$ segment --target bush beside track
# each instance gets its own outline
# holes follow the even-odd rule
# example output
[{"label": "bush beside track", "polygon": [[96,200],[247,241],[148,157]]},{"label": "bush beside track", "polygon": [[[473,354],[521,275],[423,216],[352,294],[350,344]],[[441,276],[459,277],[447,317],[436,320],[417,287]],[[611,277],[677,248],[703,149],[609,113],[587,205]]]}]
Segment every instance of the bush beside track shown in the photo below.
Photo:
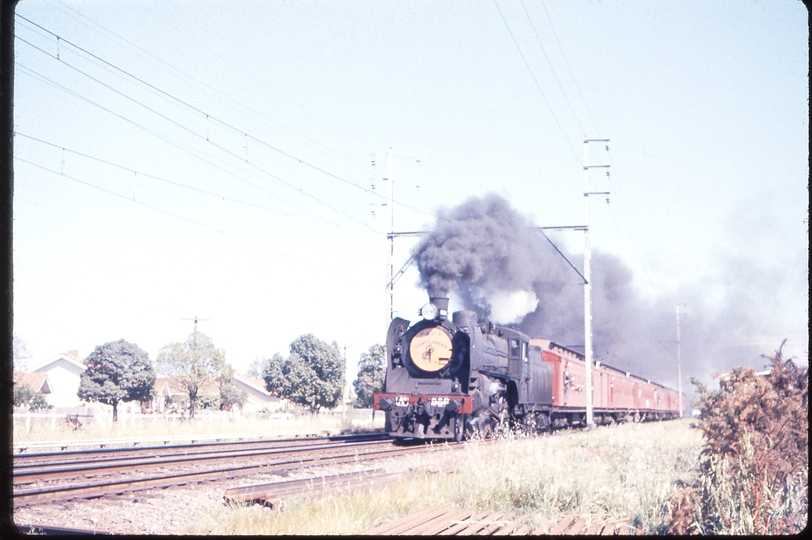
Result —
[{"label": "bush beside track", "polygon": [[808,367],[797,367],[792,359],[784,360],[781,352],[782,347],[772,356],[762,356],[771,363],[770,373],[764,377],[749,367],[740,368],[720,377],[720,390],[712,392],[696,380],[701,418],[698,426],[703,432],[704,441],[697,481],[677,491],[670,501],[671,520],[666,532],[673,534],[737,534],[753,535],[798,533],[807,526],[808,517]]}]

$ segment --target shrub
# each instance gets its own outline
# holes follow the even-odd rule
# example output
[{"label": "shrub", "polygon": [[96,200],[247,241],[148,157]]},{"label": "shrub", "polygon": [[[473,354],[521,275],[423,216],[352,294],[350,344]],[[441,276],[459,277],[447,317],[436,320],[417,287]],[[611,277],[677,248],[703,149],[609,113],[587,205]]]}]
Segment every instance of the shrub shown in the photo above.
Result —
[{"label": "shrub", "polygon": [[46,409],[52,409],[53,405],[49,404],[47,400],[43,395],[35,392],[28,402],[31,411]]},{"label": "shrub", "polygon": [[678,534],[693,532],[708,534],[776,534],[799,533],[806,525],[808,513],[808,368],[798,368],[791,359],[783,360],[781,351],[783,344],[773,357],[762,356],[772,364],[769,375],[760,377],[751,367],[738,368],[720,378],[720,390],[712,392],[695,380],[699,396],[698,405],[701,412],[701,420],[698,426],[703,433],[704,442],[697,482],[677,492],[670,500],[671,516],[668,532]]},{"label": "shrub", "polygon": [[13,402],[14,406],[20,406],[29,403],[35,394],[34,390],[30,386],[26,384],[15,384],[13,392]]}]

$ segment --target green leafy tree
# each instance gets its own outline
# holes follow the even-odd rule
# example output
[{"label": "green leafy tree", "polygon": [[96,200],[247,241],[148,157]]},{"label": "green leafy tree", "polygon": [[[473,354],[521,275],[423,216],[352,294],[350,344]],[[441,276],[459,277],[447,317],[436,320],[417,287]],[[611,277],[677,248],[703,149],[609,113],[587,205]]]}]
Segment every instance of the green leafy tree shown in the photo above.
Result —
[{"label": "green leafy tree", "polygon": [[374,393],[383,391],[385,376],[385,360],[386,356],[384,346],[377,344],[370,347],[368,351],[361,354],[358,368],[358,374],[356,379],[353,384],[357,398],[354,406],[360,408],[368,408],[372,407]]},{"label": "green leafy tree", "polygon": [[99,346],[85,359],[86,370],[80,375],[80,385],[77,394],[80,399],[113,405],[113,421],[117,421],[117,407],[121,401],[143,401],[151,398],[155,379],[155,372],[146,352],[135,345],[122,339]]},{"label": "green leafy tree", "polygon": [[306,334],[299,337],[290,344],[290,356],[284,360],[278,353],[266,362],[263,373],[268,391],[277,396],[286,398],[295,403],[308,407],[311,414],[315,414],[322,408],[331,408],[339,405],[342,394],[345,368],[345,363],[337,344],[329,345],[310,334]]},{"label": "green leafy tree", "polygon": [[31,411],[34,411],[44,409],[52,409],[53,405],[49,404],[47,400],[43,395],[38,393],[34,393],[28,403]]},{"label": "green leafy tree", "polygon": [[29,403],[35,394],[34,390],[27,384],[20,384],[18,383],[14,385],[13,396],[13,400],[14,406],[21,406]]},{"label": "green leafy tree", "polygon": [[202,333],[195,331],[182,343],[173,343],[162,348],[157,359],[159,371],[172,381],[172,383],[183,388],[189,396],[190,419],[195,417],[195,406],[200,388],[206,384],[217,380],[221,375],[225,362],[225,355],[224,351],[215,347],[212,339]]},{"label": "green leafy tree", "polygon": [[231,411],[235,405],[241,407],[247,402],[247,396],[245,392],[237,388],[234,383],[233,374],[233,368],[226,363],[220,377],[220,401],[219,406],[221,410]]},{"label": "green leafy tree", "polygon": [[263,362],[262,378],[266,381],[266,389],[272,394],[278,397],[286,397],[287,379],[285,373],[285,365],[288,361],[280,353],[276,353],[270,358],[266,358]]}]

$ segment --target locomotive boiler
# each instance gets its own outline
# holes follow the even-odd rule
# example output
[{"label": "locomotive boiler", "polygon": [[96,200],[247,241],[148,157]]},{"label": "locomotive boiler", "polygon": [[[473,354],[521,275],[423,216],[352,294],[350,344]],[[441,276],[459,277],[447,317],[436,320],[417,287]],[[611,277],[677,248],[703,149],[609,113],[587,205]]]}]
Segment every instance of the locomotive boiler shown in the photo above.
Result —
[{"label": "locomotive boiler", "polygon": [[[539,432],[567,425],[585,425],[584,358],[577,353],[547,340],[535,339],[513,328],[478,320],[476,312],[465,310],[456,312],[448,319],[448,298],[431,298],[419,312],[421,319],[413,324],[403,318],[396,318],[390,323],[386,344],[386,374],[384,391],[374,395],[374,408],[385,412],[385,431],[398,438],[453,439],[460,441],[473,433],[486,437],[503,428],[517,426],[528,432]],[[597,363],[593,373],[593,399],[596,423],[608,423],[632,417],[639,419],[658,419],[678,416],[676,392],[614,368]]]}]

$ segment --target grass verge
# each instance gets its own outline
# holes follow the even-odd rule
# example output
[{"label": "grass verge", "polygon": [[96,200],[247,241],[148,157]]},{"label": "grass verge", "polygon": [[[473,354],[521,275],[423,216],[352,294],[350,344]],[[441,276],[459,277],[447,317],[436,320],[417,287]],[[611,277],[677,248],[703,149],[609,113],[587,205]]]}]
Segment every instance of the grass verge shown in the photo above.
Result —
[{"label": "grass verge", "polygon": [[[666,504],[675,484],[692,480],[702,442],[699,431],[691,428],[690,419],[667,422],[602,427],[590,432],[562,432],[555,435],[528,439],[512,437],[494,443],[473,441],[461,449],[441,448],[428,459],[424,458],[412,466],[413,478],[371,490],[324,498],[292,500],[281,510],[270,510],[257,506],[236,505],[220,507],[201,517],[188,532],[192,534],[225,534],[248,535],[286,534],[309,535],[361,533],[387,521],[431,507],[477,511],[512,511],[520,515],[522,521],[533,526],[551,523],[566,515],[589,515],[599,518],[627,519],[647,532],[661,531],[667,517]],[[440,464],[450,459],[457,465],[453,471]]]}]

